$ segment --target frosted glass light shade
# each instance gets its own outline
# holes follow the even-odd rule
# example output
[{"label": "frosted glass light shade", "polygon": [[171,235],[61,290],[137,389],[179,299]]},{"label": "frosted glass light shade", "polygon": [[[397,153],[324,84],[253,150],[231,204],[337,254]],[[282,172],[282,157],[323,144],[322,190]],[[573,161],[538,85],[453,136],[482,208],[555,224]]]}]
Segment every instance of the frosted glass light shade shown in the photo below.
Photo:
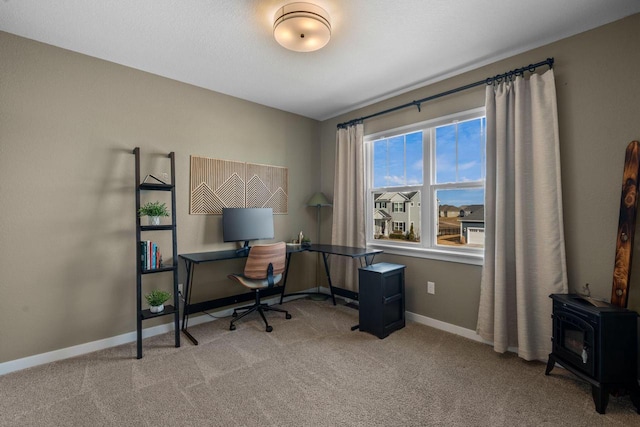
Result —
[{"label": "frosted glass light shade", "polygon": [[304,2],[296,2],[284,6],[278,9],[274,17],[274,37],[279,44],[290,50],[300,52],[309,52],[317,50],[323,47],[329,42],[331,35],[331,27],[328,14],[325,10],[318,6]]}]

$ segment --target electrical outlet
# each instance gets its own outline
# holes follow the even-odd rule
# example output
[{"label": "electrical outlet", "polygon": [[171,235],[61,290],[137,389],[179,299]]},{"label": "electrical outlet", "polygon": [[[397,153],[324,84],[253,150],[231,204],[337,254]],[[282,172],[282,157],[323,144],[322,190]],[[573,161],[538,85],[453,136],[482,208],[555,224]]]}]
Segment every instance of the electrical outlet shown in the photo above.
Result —
[{"label": "electrical outlet", "polygon": [[183,293],[183,285],[184,284],[180,283],[178,285],[178,293],[181,294]]},{"label": "electrical outlet", "polygon": [[427,292],[430,294],[435,294],[435,282],[429,281],[427,283]]}]

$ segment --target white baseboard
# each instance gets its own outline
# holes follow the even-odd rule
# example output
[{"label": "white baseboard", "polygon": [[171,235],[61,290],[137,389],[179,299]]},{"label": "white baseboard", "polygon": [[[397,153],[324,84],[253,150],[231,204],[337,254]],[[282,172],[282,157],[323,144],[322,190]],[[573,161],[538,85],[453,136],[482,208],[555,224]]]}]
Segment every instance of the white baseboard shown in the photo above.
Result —
[{"label": "white baseboard", "polygon": [[[493,346],[493,342],[484,339],[478,335],[475,331],[455,325],[444,322],[421,315],[406,311],[405,316],[407,320],[414,321],[425,325],[470,339],[488,345]],[[508,347],[507,351],[518,354],[518,347]]]},{"label": "white baseboard", "polygon": [[447,332],[454,334],[479,342],[487,344],[492,344],[492,343],[483,339],[473,330],[444,322],[418,314],[407,311],[406,310],[405,315],[406,320],[412,321]]},{"label": "white baseboard", "polygon": [[[136,331],[132,331],[127,333],[112,337],[48,352],[11,361],[0,363],[0,375],[36,366],[61,360],[78,356],[100,350],[136,341],[137,337]],[[168,332],[173,330],[173,322],[144,329],[143,330],[143,338],[146,338]]]},{"label": "white baseboard", "polygon": [[[136,341],[136,330],[124,334],[108,338],[53,351],[6,362],[0,363],[0,375],[77,356]],[[481,338],[475,331],[407,311],[405,315],[407,320],[416,322],[479,342],[491,345],[492,343]],[[217,320],[216,317],[225,317],[231,315],[233,308],[213,312],[211,316],[204,314],[189,317],[189,327]],[[175,330],[172,322],[143,329],[143,339]],[[280,301],[278,296],[263,301],[269,304],[274,304]],[[284,299],[288,301],[304,297],[304,295],[293,295]],[[321,287],[320,291],[329,295],[329,289]],[[303,292],[314,292],[317,288],[312,288]],[[508,349],[517,353],[517,349]]]},{"label": "white baseboard", "polygon": [[[112,337],[65,348],[6,362],[0,363],[0,375],[1,375],[49,363],[82,355],[100,350],[134,342],[137,340],[137,334],[135,330],[127,333]],[[175,330],[174,329],[174,322],[163,324],[143,329],[142,333],[143,339]],[[189,326],[193,326],[204,323],[213,321],[218,319],[206,314],[189,317]],[[211,313],[213,316],[220,317],[230,316],[233,311],[233,307]],[[279,302],[279,297],[275,297],[262,300],[268,304],[274,304]],[[293,296],[285,298],[285,302],[295,299],[305,296]]]}]

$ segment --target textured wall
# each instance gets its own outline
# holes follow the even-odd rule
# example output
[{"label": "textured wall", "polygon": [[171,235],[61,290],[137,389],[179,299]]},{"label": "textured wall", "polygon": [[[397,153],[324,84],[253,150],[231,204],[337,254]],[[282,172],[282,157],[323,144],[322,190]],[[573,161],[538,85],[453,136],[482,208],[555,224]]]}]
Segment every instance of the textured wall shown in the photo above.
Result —
[{"label": "textured wall", "polygon": [[[7,361],[135,331],[135,216],[133,147],[141,146],[143,178],[148,172],[161,178],[169,169],[166,153],[176,152],[178,253],[188,253],[231,246],[222,242],[220,215],[189,215],[189,155],[194,155],[287,167],[289,172],[289,214],[275,216],[276,237],[287,241],[300,230],[315,230],[315,211],[305,206],[307,200],[319,187],[317,126],[315,121],[8,34],[0,33],[0,256],[0,326],[0,362]],[[227,273],[241,271],[241,263],[227,262],[207,265],[195,272],[200,285],[193,299],[245,291],[225,278]],[[303,288],[314,286],[314,256],[298,255],[289,284]],[[166,235],[150,233],[145,238],[159,241],[165,261],[169,261],[170,242],[163,240]],[[144,327],[171,320],[167,317],[145,322]]]},{"label": "textured wall", "polygon": [[[640,14],[481,68],[321,123],[32,41],[0,32],[0,271],[0,325],[0,362],[7,361],[135,331],[135,232],[132,147],[141,146],[144,172],[162,175],[167,170],[165,153],[175,150],[178,188],[178,249],[183,253],[222,248],[219,216],[189,215],[189,155],[194,155],[289,167],[289,214],[276,216],[277,238],[292,239],[300,229],[315,237],[315,211],[304,204],[318,187],[332,196],[336,123],[427,96],[553,56],[558,92],[566,239],[570,287],[578,291],[588,282],[595,297],[610,297],[624,149],[629,141],[640,138],[638,114],[640,56],[636,48],[640,43]],[[407,310],[475,330],[481,267],[390,255],[377,258],[407,265]],[[365,122],[365,132],[372,133],[483,105],[483,88],[478,88],[423,105],[422,112],[408,109]],[[198,271],[200,284],[193,298],[206,298],[236,291],[224,275],[242,267],[231,262],[223,268],[211,264]],[[315,281],[314,256],[297,253],[291,284],[303,289]],[[635,267],[630,290],[630,308],[640,311],[640,271]],[[330,237],[331,208],[321,209],[323,242]],[[436,281],[436,295],[426,294],[426,280]]]},{"label": "textured wall", "polygon": [[[640,139],[640,127],[638,123],[638,100],[640,96],[640,55],[637,50],[640,45],[640,15],[635,15],[603,27],[518,55],[359,110],[353,111],[322,123],[320,133],[322,148],[322,188],[328,195],[333,193],[333,169],[336,124],[429,96],[551,57],[555,58],[555,71],[558,99],[566,247],[570,290],[581,291],[585,283],[589,283],[593,297],[609,299],[611,294],[619,204],[625,148],[630,141]],[[384,255],[380,258],[407,265],[407,310],[473,330],[476,325],[481,267],[399,256]],[[411,108],[365,121],[365,135],[484,105],[484,87],[479,87],[422,105],[422,112]],[[640,267],[635,266],[636,276],[632,276],[629,307],[640,311]],[[426,280],[436,281],[436,295],[429,295],[426,291]],[[324,230],[329,228],[331,218],[325,218]],[[640,247],[640,236],[635,241],[636,248]]]}]

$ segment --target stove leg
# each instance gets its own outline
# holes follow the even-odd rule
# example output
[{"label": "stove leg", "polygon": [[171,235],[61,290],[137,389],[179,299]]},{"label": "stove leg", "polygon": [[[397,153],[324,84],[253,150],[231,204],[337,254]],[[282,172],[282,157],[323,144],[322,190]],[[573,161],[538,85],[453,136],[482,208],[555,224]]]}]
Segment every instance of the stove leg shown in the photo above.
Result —
[{"label": "stove leg", "polygon": [[549,356],[548,361],[545,372],[545,375],[549,375],[549,374],[554,367],[555,365],[555,358],[552,352]]},{"label": "stove leg", "polygon": [[597,413],[603,414],[605,413],[609,398],[609,391],[606,387],[600,386],[592,385],[592,394],[596,409]]},{"label": "stove leg", "polygon": [[630,391],[630,396],[631,400],[635,407],[638,414],[640,414],[640,387],[635,387],[634,389]]}]

